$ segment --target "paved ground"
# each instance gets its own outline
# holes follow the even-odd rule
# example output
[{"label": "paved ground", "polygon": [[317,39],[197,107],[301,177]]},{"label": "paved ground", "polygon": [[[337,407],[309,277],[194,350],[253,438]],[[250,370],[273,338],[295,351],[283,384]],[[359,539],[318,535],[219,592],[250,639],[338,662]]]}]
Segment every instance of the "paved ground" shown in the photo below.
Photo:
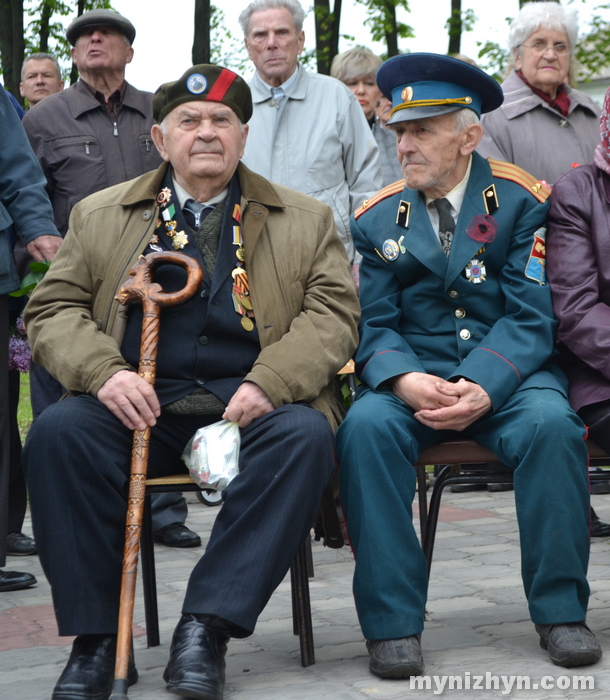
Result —
[{"label": "paved ground", "polygon": [[[571,683],[573,674],[552,665],[538,645],[538,640],[528,616],[520,579],[518,539],[512,493],[491,494],[480,492],[469,494],[447,494],[437,539],[428,606],[429,618],[422,640],[429,676],[458,675],[474,684],[474,676],[497,675],[499,688],[484,690],[445,690],[443,695],[456,700],[509,696],[516,698],[608,698],[610,694],[610,541],[593,541],[590,567],[591,597],[589,621],[607,651],[605,659],[585,672],[594,678],[595,690],[549,689],[514,690],[509,695],[500,677],[513,675],[530,676],[532,685],[547,675],[546,685]],[[310,581],[317,663],[306,669],[300,667],[298,639],[291,634],[290,581],[282,582],[261,618],[255,634],[247,640],[231,642],[227,659],[227,687],[225,697],[237,700],[348,700],[432,697],[439,694],[433,679],[430,690],[410,690],[408,681],[381,681],[368,673],[365,647],[355,612],[351,591],[353,560],[348,549],[333,551],[314,543],[315,578]],[[49,590],[36,557],[9,558],[7,569],[32,571],[38,578],[38,585],[26,591],[0,594],[0,698],[4,700],[47,700],[69,654],[71,640],[57,639]],[[140,589],[135,612],[136,632],[135,647],[140,679],[128,695],[135,700],[158,700],[176,697],[167,693],[160,676],[166,662],[171,633],[178,618],[187,577],[201,550],[175,550],[156,546],[161,622],[161,647],[147,649],[144,634],[144,616]],[[188,524],[205,538],[217,511],[202,505],[190,494]],[[610,521],[610,496],[592,497],[600,516]]]}]

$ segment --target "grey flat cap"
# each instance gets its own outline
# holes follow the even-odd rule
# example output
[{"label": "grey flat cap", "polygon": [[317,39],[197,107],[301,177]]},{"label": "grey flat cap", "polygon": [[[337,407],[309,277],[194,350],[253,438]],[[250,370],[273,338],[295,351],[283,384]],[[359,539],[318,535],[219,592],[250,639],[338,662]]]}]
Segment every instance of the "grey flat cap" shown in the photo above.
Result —
[{"label": "grey flat cap", "polygon": [[128,40],[131,46],[134,40],[136,32],[135,28],[131,22],[123,16],[118,13],[111,10],[102,9],[87,12],[76,18],[69,26],[66,32],[66,36],[71,45],[75,45],[80,34],[85,28],[93,26],[112,26],[123,34]]}]

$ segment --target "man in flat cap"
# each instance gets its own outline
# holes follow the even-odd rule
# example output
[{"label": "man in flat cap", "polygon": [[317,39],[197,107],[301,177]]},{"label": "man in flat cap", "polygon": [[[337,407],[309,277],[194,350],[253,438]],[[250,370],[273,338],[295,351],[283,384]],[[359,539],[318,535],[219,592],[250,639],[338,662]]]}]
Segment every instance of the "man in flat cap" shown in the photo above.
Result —
[{"label": "man in flat cap", "polygon": [[423,448],[454,436],[470,437],[495,453],[500,461],[513,468],[525,593],[541,644],[555,664],[568,667],[596,663],[603,651],[585,623],[588,602],[589,504],[585,427],[566,402],[566,380],[553,359],[556,327],[544,271],[544,245],[549,189],[517,166],[483,158],[474,152],[482,134],[478,115],[498,107],[503,98],[499,85],[479,69],[449,57],[416,53],[387,60],[376,74],[379,87],[394,105],[388,124],[395,132],[405,182],[387,187],[357,211],[351,224],[354,241],[363,258],[361,269],[361,342],[355,358],[362,388],[337,436],[342,498],[356,561],[354,588],[357,611],[370,655],[370,671],[383,678],[402,678],[423,674],[424,664],[420,645],[428,581],[426,562],[412,523],[412,505],[416,480],[413,465]]},{"label": "man in flat cap", "polygon": [[[152,94],[137,89],[125,81],[125,68],[132,60],[134,53],[132,46],[137,31],[128,19],[111,10],[94,10],[77,17],[66,30],[67,39],[73,47],[71,53],[80,75],[78,82],[28,112],[23,124],[46,177],[58,231],[65,236],[72,207],[83,198],[104,188],[124,182],[158,167],[161,158],[152,141],[150,131],[152,124]],[[200,537],[183,525],[187,515],[186,502],[180,494],[163,494],[153,496],[153,526],[157,540],[170,546],[187,547],[201,545]],[[31,374],[31,392],[34,418],[49,405],[60,398],[64,391],[63,387],[41,367],[33,363]]]},{"label": "man in flat cap", "polygon": [[[240,472],[228,486],[205,553],[191,575],[164,677],[169,690],[184,697],[222,700],[224,681],[224,656],[229,638],[250,636],[258,617],[312,526],[321,497],[334,471],[333,430],[340,414],[332,387],[334,376],[355,350],[358,305],[345,251],[336,232],[331,208],[307,196],[268,182],[241,164],[252,108],[250,89],[240,76],[220,66],[196,65],[175,82],[163,85],[154,96],[152,137],[165,162],[158,170],[91,196],[73,208],[68,235],[52,267],[27,306],[27,324],[35,359],[47,366],[74,395],[50,407],[32,426],[24,452],[40,560],[51,584],[60,635],[78,635],[69,662],[56,687],[53,699],[108,698],[112,681],[132,428],[152,427],[149,474],[155,476],[185,472],[180,455],[197,428],[225,419],[238,422],[241,432]],[[141,254],[175,249],[198,260],[204,268],[204,281],[192,300],[161,316],[155,391],[137,374],[142,312],[138,307],[120,308],[114,297]],[[182,287],[182,269],[163,265],[154,277],[168,292]],[[138,677],[132,663],[130,681]]]}]

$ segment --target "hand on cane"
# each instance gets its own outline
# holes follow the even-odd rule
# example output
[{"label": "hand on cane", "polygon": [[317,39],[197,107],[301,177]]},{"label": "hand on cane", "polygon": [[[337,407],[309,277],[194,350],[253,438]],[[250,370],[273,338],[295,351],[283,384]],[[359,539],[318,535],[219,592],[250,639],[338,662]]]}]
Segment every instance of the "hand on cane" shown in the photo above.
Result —
[{"label": "hand on cane", "polygon": [[129,430],[145,430],[146,427],[155,425],[156,419],[160,414],[160,405],[153,387],[135,372],[128,370],[120,370],[106,381],[98,391],[97,397]]}]

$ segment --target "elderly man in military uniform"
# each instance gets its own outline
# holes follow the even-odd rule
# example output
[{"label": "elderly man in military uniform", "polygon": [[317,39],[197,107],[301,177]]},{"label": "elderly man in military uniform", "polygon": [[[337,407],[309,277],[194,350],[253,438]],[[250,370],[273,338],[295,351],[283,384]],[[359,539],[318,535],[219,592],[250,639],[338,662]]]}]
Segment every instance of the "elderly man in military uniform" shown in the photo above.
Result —
[{"label": "elderly man in military uniform", "polygon": [[[220,66],[196,65],[175,82],[163,85],[154,96],[152,137],[165,162],[158,170],[93,195],[75,206],[67,236],[49,273],[34,293],[27,309],[27,325],[35,359],[49,368],[74,395],[48,408],[33,424],[24,452],[40,559],[51,586],[60,635],[77,635],[72,654],[52,696],[54,700],[107,699],[112,685],[132,429],[151,426],[150,476],[185,472],[180,456],[196,429],[224,418],[238,423],[241,431],[240,472],[227,488],[205,554],[192,572],[164,678],[170,691],[184,697],[222,700],[227,641],[250,635],[265,604],[286,573],[296,551],[307,536],[334,469],[333,430],[341,413],[332,389],[334,376],[355,350],[358,305],[346,255],[329,207],[307,196],[269,182],[240,164],[252,111],[251,91],[241,77]],[[204,268],[204,280],[194,299],[162,315],[155,390],[132,370],[138,363],[142,310],[137,306],[125,312],[113,298],[142,252],[176,250],[197,259]],[[162,265],[155,278],[167,292],[184,286],[182,268]],[[135,682],[138,674],[132,662],[128,680]]]},{"label": "elderly man in military uniform", "polygon": [[394,105],[388,124],[396,133],[405,182],[387,187],[357,211],[351,224],[354,241],[363,258],[361,270],[361,342],[355,358],[362,388],[337,436],[342,498],[356,561],[354,588],[357,610],[370,655],[369,670],[382,678],[404,678],[424,672],[421,644],[428,581],[426,563],[412,523],[412,502],[415,490],[414,462],[424,447],[457,435],[473,438],[514,470],[517,517],[521,539],[523,583],[531,617],[543,647],[555,664],[568,667],[595,663],[603,654],[585,621],[588,601],[589,505],[585,427],[566,402],[566,380],[553,361],[556,326],[544,274],[544,242],[548,189],[518,167],[480,157],[474,151],[482,135],[478,115],[498,107],[503,100],[499,85],[480,70],[458,60],[433,54],[412,54],[389,59],[378,71],[377,84]]}]

